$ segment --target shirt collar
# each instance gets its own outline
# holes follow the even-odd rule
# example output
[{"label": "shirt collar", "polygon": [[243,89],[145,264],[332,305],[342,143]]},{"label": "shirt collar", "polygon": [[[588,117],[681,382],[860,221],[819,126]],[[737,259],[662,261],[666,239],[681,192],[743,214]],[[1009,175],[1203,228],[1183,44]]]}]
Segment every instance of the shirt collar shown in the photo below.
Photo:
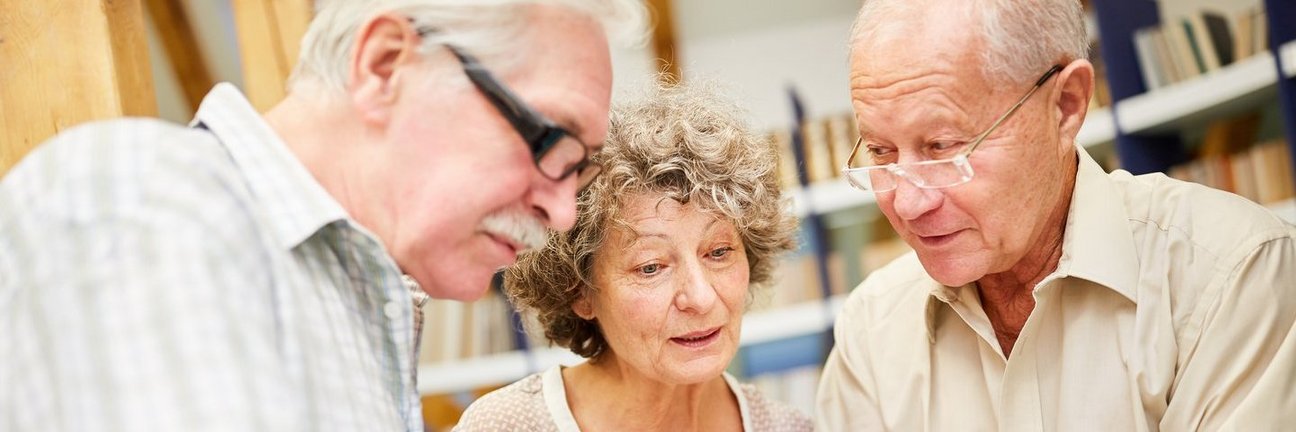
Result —
[{"label": "shirt collar", "polygon": [[1133,237],[1129,229],[1128,212],[1120,193],[1105,172],[1082,147],[1077,146],[1078,164],[1076,180],[1063,239],[1062,253],[1056,273],[1062,277],[1074,277],[1088,280],[1116,291],[1136,304],[1139,261]]},{"label": "shirt collar", "polygon": [[292,249],[331,222],[347,219],[347,214],[341,206],[319,183],[239,91],[235,86],[221,82],[204,98],[191,125],[202,125],[212,132],[226,148],[246,179],[250,190],[277,244],[285,249]]},{"label": "shirt collar", "polygon": [[[1139,260],[1128,224],[1127,211],[1124,202],[1116,197],[1121,196],[1107,174],[1082,147],[1077,146],[1078,164],[1076,179],[1063,238],[1062,255],[1054,274],[1057,278],[1074,277],[1091,281],[1113,290],[1136,303]],[[929,296],[925,310],[929,341],[935,343],[935,317],[943,305],[958,301],[961,296],[971,293],[972,284],[959,287],[945,286],[927,277]]]}]

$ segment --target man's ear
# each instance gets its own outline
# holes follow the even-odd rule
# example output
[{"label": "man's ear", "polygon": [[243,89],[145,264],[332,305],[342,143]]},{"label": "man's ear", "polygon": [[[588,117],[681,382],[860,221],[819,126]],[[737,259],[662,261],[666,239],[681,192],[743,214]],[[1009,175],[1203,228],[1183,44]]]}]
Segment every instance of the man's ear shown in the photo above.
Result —
[{"label": "man's ear", "polygon": [[1095,82],[1093,65],[1088,60],[1076,60],[1067,65],[1056,77],[1058,81],[1057,88],[1056,107],[1058,111],[1058,123],[1061,141],[1067,145],[1072,145],[1084,121],[1092,95],[1094,91]]},{"label": "man's ear", "polygon": [[398,97],[398,68],[409,64],[416,56],[420,40],[407,18],[392,14],[384,14],[371,19],[362,26],[358,33],[350,63],[347,90],[356,110],[367,124],[385,124],[390,118],[391,109]]},{"label": "man's ear", "polygon": [[595,317],[590,299],[588,290],[587,289],[584,294],[572,304],[572,311],[578,316],[586,320],[593,320]]}]

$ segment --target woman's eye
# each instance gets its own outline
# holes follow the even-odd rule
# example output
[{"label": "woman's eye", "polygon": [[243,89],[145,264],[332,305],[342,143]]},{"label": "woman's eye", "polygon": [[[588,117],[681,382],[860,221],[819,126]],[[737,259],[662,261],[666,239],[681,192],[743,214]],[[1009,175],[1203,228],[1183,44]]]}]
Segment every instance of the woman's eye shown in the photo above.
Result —
[{"label": "woman's eye", "polygon": [[646,265],[640,266],[638,270],[642,274],[646,275],[650,275],[655,274],[661,270],[660,264],[648,264]]},{"label": "woman's eye", "polygon": [[709,252],[709,256],[713,258],[721,258],[727,255],[734,250],[732,247],[722,247]]}]

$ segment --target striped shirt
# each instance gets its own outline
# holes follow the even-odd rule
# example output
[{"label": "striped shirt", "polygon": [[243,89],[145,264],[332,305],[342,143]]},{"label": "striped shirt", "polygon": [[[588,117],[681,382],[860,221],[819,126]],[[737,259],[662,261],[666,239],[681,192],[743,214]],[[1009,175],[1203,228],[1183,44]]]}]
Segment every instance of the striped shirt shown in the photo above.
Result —
[{"label": "striped shirt", "polygon": [[0,385],[0,430],[269,430],[273,431],[322,430],[423,430],[415,379],[417,344],[415,309],[423,292],[406,280],[380,242],[345,213],[232,85],[220,84],[204,99],[191,129],[150,119],[113,120],[74,128],[38,148],[0,182]]}]

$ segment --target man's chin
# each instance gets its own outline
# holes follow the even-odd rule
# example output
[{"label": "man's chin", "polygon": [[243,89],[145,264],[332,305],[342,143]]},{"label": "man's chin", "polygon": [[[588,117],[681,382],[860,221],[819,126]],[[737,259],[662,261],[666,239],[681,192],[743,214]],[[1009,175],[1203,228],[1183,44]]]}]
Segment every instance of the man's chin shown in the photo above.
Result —
[{"label": "man's chin", "polygon": [[[424,291],[433,298],[469,302],[481,299],[489,289],[491,278],[495,272],[470,272],[474,273],[485,273],[484,276],[459,274],[455,277],[439,279],[423,285]],[[433,279],[437,279],[434,275]]]},{"label": "man's chin", "polygon": [[958,287],[974,282],[983,275],[979,273],[978,266],[952,258],[946,254],[928,254],[918,253],[919,259],[928,275],[937,282],[945,286]]}]

